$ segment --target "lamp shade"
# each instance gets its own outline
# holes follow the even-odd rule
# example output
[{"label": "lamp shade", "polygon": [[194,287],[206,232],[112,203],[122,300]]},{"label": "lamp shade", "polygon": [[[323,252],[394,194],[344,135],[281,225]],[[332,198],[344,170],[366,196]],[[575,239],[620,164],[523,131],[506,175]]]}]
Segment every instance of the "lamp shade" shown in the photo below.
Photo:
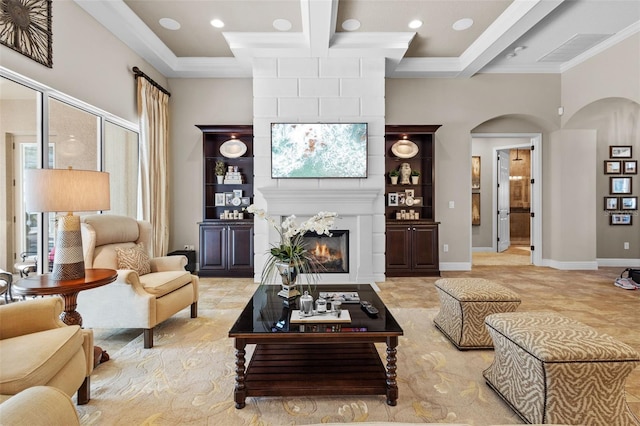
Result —
[{"label": "lamp shade", "polygon": [[71,212],[105,210],[110,209],[109,173],[85,170],[70,169],[28,169],[24,170],[25,192],[25,206],[27,212]]}]

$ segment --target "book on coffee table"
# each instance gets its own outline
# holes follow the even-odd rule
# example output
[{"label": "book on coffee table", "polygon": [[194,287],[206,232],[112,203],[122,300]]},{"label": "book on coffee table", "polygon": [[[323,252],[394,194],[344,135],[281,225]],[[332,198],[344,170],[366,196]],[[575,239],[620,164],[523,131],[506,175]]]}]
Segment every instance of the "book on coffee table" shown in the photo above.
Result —
[{"label": "book on coffee table", "polygon": [[360,303],[360,299],[357,292],[322,292],[322,291],[318,293],[320,297],[326,299],[328,302],[333,301],[339,301],[343,303]]},{"label": "book on coffee table", "polygon": [[300,310],[295,310],[291,311],[290,324],[321,324],[344,323],[351,323],[351,318],[348,310],[342,309],[340,314],[338,317],[335,312],[331,312],[320,314],[315,314],[311,316],[302,316]]}]

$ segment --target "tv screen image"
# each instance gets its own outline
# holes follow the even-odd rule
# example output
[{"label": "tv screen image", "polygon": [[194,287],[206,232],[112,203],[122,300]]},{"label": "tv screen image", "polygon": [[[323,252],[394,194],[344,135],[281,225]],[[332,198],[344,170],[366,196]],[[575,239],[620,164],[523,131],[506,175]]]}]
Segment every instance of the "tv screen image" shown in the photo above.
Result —
[{"label": "tv screen image", "polygon": [[272,178],[367,178],[367,123],[271,123],[271,158]]}]

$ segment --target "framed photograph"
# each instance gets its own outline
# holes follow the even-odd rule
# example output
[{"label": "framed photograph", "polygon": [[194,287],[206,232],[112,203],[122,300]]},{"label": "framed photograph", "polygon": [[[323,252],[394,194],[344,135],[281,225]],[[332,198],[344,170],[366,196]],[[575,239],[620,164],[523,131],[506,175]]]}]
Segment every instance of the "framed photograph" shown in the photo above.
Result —
[{"label": "framed photograph", "polygon": [[411,197],[413,198],[415,194],[415,190],[413,189],[407,189],[406,188],[405,193],[407,197]]},{"label": "framed photograph", "polygon": [[472,193],[472,226],[479,226],[480,224],[480,193]]},{"label": "framed photograph", "polygon": [[618,197],[604,197],[604,210],[612,211],[613,210],[618,210]]},{"label": "framed photograph", "polygon": [[235,198],[242,198],[243,194],[243,190],[239,189],[234,189],[233,192]]},{"label": "framed photograph", "polygon": [[479,190],[480,188],[480,183],[481,161],[481,157],[479,156],[472,156],[472,187],[471,185],[472,190]]},{"label": "framed photograph", "polygon": [[225,205],[230,206],[232,205],[232,201],[234,197],[234,193],[232,192],[226,192],[224,193],[225,199]]},{"label": "framed photograph", "polygon": [[632,158],[632,146],[610,146],[610,158]]},{"label": "framed photograph", "polygon": [[250,197],[241,197],[241,205],[244,206],[249,206],[250,204]]},{"label": "framed photograph", "polygon": [[610,194],[632,194],[632,182],[631,177],[610,177]]},{"label": "framed photograph", "polygon": [[623,210],[638,210],[638,199],[637,195],[632,197],[621,197],[621,204],[620,209]]},{"label": "framed photograph", "polygon": [[388,193],[388,206],[398,206],[398,194],[394,192],[395,193]]},{"label": "framed photograph", "polygon": [[624,161],[623,164],[623,173],[626,174],[636,174],[638,173],[637,168],[637,160],[632,160],[630,161]]},{"label": "framed photograph", "polygon": [[404,192],[399,192],[401,193],[397,193],[398,200],[398,204],[401,206],[405,206],[406,204],[406,193]]},{"label": "framed photograph", "polygon": [[610,225],[632,225],[632,215],[630,214],[619,213],[615,213],[610,215]]},{"label": "framed photograph", "polygon": [[620,161],[606,160],[604,162],[604,173],[607,174],[620,174],[622,170],[622,162]]},{"label": "framed photograph", "polygon": [[215,193],[215,206],[225,206],[226,204],[225,198],[225,194],[223,193]]}]

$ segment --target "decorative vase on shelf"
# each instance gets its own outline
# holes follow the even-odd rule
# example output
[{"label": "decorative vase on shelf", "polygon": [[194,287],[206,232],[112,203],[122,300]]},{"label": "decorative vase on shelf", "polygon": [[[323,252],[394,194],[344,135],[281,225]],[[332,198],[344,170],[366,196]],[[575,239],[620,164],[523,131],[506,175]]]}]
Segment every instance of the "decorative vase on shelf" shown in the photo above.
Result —
[{"label": "decorative vase on shelf", "polygon": [[217,180],[217,184],[223,184],[224,180],[224,176],[222,175],[216,175]]},{"label": "decorative vase on shelf", "polygon": [[411,178],[412,184],[417,185],[419,182],[419,176],[416,176],[415,175],[411,176]]},{"label": "decorative vase on shelf", "polygon": [[399,176],[390,176],[391,184],[393,185],[397,185]]},{"label": "decorative vase on shelf", "polygon": [[299,272],[297,267],[295,264],[291,264],[287,262],[276,262],[275,264],[279,274],[282,280],[281,286],[282,288],[278,295],[287,299],[296,297],[300,295],[300,293],[297,288],[296,280]]}]

